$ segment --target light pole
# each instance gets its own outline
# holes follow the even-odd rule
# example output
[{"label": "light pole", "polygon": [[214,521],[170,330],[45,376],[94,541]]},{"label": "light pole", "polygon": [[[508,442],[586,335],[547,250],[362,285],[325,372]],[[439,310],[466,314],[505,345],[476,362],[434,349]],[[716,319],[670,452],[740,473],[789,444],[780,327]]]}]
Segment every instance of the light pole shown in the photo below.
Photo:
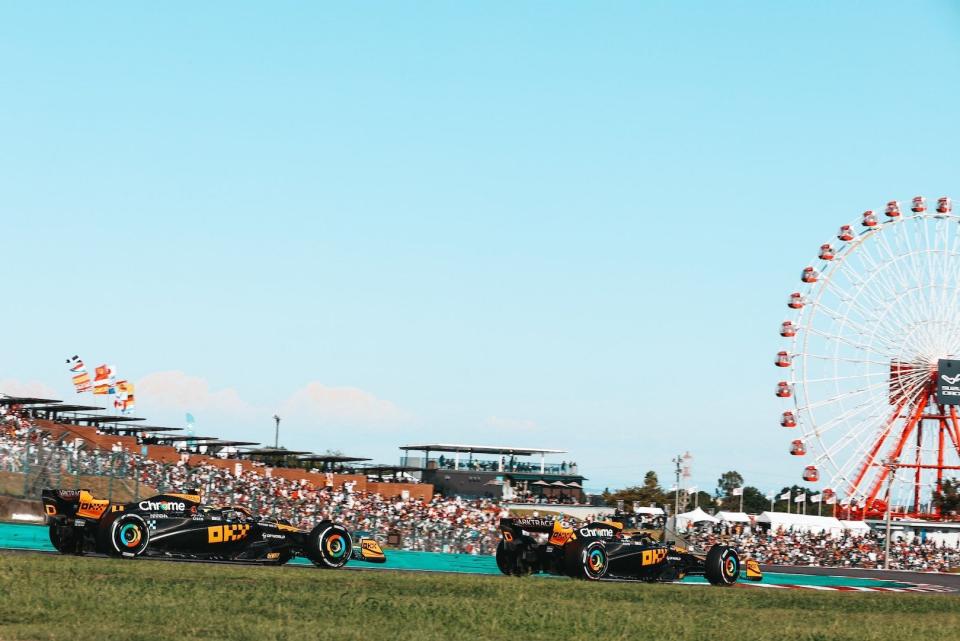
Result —
[{"label": "light pole", "polygon": [[676,517],[679,512],[679,496],[680,486],[681,464],[683,460],[681,455],[677,455],[672,461],[675,465],[675,496],[674,527],[675,531],[677,527]]},{"label": "light pole", "polygon": [[274,448],[276,449],[279,447],[278,444],[279,427],[281,419],[279,415],[276,414],[272,417],[275,422],[275,444]]},{"label": "light pole", "polygon": [[886,492],[885,537],[884,570],[889,569],[890,544],[891,532],[891,506],[890,502],[892,485],[898,465],[898,459],[890,457],[884,460],[882,465],[888,470],[888,479]]}]

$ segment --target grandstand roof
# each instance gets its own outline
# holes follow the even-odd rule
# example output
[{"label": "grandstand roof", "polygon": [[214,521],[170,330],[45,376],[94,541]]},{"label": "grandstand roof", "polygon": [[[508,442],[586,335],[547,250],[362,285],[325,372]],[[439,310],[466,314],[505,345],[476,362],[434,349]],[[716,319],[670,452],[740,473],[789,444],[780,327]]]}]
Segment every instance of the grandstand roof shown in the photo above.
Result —
[{"label": "grandstand roof", "polygon": [[257,445],[260,443],[253,442],[225,440],[215,439],[217,440],[207,441],[202,444],[208,446],[236,446]]},{"label": "grandstand roof", "polygon": [[312,454],[308,451],[300,451],[288,450],[281,448],[276,448],[266,447],[268,448],[253,449],[238,453],[239,454],[244,456],[249,455],[271,457],[280,457],[292,455]]},{"label": "grandstand roof", "polygon": [[397,465],[371,465],[369,466],[360,466],[354,469],[357,473],[380,474],[387,472],[417,472],[422,470],[422,468],[416,467]]},{"label": "grandstand roof", "polygon": [[353,462],[368,461],[373,460],[369,458],[355,457],[339,455],[311,454],[306,454],[308,455],[299,456],[298,459],[305,461],[313,461],[334,463],[343,462]]},{"label": "grandstand roof", "polygon": [[398,449],[409,451],[452,452],[492,454],[507,454],[521,456],[529,456],[535,454],[555,454],[566,453],[566,450],[534,448],[523,448],[504,446],[487,446],[456,444],[445,444],[440,443],[436,444],[408,445],[402,446]]},{"label": "grandstand roof", "polygon": [[145,425],[137,425],[123,428],[132,431],[144,431],[157,432],[178,431],[182,431],[186,428],[178,427],[169,427]]},{"label": "grandstand roof", "polygon": [[59,404],[54,404],[52,405],[41,405],[28,408],[31,410],[38,410],[56,413],[61,412],[86,411],[97,411],[107,409],[104,407],[81,405]]},{"label": "grandstand roof", "polygon": [[63,401],[56,399],[50,399],[31,397],[24,397],[4,396],[0,398],[0,405],[31,405],[53,403],[59,403]]},{"label": "grandstand roof", "polygon": [[92,423],[114,423],[127,422],[142,421],[147,419],[127,416],[95,416],[89,415],[87,416],[82,416],[77,418],[77,420]]}]

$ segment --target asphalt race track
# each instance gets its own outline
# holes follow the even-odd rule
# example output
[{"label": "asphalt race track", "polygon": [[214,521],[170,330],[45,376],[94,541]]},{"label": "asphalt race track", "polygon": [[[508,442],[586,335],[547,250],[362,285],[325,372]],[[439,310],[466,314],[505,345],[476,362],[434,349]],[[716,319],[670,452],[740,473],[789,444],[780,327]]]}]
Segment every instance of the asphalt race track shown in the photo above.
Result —
[{"label": "asphalt race track", "polygon": [[960,594],[960,574],[930,573],[895,570],[873,570],[857,568],[841,568],[762,565],[763,572],[780,573],[787,573],[800,576],[836,576],[856,578],[862,578],[939,586]]},{"label": "asphalt race track", "polygon": [[[739,584],[748,588],[803,589],[831,591],[945,593],[960,594],[960,575],[952,574],[834,568],[779,566],[763,566],[764,581],[756,583],[743,581]],[[374,571],[410,571],[500,575],[493,557],[461,554],[387,550],[387,563],[383,565],[351,563],[347,569]],[[15,553],[55,553],[49,542],[46,526],[20,523],[0,523],[0,549]],[[701,577],[690,577],[681,583],[700,586],[706,583]],[[304,559],[295,559],[287,565],[295,568],[311,565]],[[170,560],[156,558],[147,560],[166,562]]]}]

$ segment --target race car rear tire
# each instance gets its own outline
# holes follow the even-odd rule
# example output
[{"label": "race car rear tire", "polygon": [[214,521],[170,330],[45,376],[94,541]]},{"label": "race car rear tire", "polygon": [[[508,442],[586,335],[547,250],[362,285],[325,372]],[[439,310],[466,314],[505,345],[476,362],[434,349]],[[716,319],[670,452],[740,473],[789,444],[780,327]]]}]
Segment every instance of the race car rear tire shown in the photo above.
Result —
[{"label": "race car rear tire", "polygon": [[111,527],[113,523],[122,514],[117,512],[107,512],[96,525],[96,531],[94,536],[95,546],[95,551],[102,554],[106,554],[115,556],[118,554],[113,548],[110,542]]},{"label": "race car rear tire", "polygon": [[737,582],[740,572],[740,561],[737,552],[731,547],[720,545],[714,545],[709,551],[706,558],[704,574],[706,578],[712,585],[721,586],[730,586]]},{"label": "race car rear tire", "polygon": [[516,553],[508,550],[507,551],[505,542],[501,539],[496,549],[495,557],[497,566],[503,575],[513,575],[513,570],[516,558]]},{"label": "race car rear tire", "polygon": [[[51,522],[49,529],[49,534],[50,542],[57,551],[62,554],[69,554],[76,551],[77,546],[71,530],[61,527],[55,522]],[[63,536],[63,532],[67,532],[67,536]]]},{"label": "race car rear tire", "polygon": [[343,567],[350,559],[352,552],[352,542],[350,534],[342,525],[326,521],[317,525],[308,535],[307,556],[317,567],[332,569]]},{"label": "race car rear tire", "polygon": [[496,550],[496,560],[498,568],[503,574],[511,576],[527,576],[540,569],[529,562],[524,553],[536,549],[536,543],[528,537],[524,537],[512,550],[508,550],[504,541],[500,541]]},{"label": "race car rear tire", "polygon": [[135,514],[123,514],[114,520],[110,526],[109,531],[110,553],[117,556],[126,557],[134,557],[139,556],[145,552],[149,544],[150,534],[146,521],[140,516]]},{"label": "race car rear tire", "polygon": [[565,564],[567,573],[570,577],[591,580],[598,580],[603,578],[608,570],[609,562],[605,546],[602,541],[596,540],[591,541],[587,540],[570,544],[566,552]]}]

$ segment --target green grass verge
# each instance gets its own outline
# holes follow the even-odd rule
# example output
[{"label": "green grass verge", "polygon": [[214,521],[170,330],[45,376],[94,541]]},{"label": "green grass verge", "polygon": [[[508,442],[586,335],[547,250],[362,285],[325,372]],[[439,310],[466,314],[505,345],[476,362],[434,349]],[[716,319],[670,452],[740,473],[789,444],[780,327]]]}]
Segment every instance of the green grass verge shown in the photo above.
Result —
[{"label": "green grass verge", "polygon": [[674,640],[886,640],[897,634],[934,639],[956,638],[960,627],[960,599],[947,595],[827,593],[764,589],[578,582],[573,580],[369,571],[336,571],[297,567],[266,568],[1,553],[0,558],[0,639],[149,640],[300,640],[364,641],[537,639]]}]

